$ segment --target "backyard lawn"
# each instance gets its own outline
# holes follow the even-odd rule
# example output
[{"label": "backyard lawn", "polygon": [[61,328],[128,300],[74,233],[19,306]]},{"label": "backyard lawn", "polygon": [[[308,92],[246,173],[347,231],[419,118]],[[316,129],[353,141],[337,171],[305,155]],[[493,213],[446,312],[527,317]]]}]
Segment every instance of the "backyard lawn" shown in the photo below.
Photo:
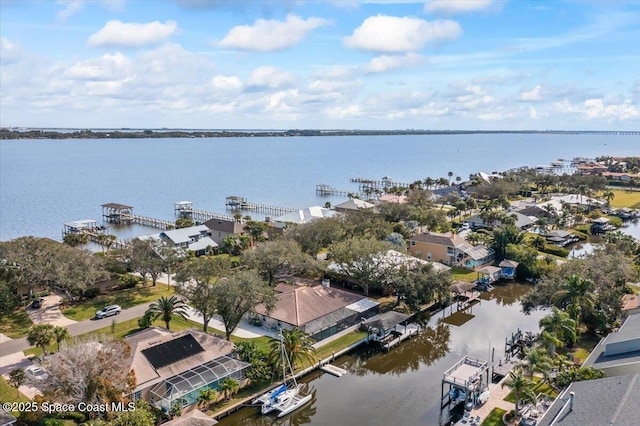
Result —
[{"label": "backyard lawn", "polygon": [[26,336],[29,328],[34,324],[26,313],[25,307],[20,307],[10,315],[2,316],[0,318],[0,333],[12,338],[18,338]]},{"label": "backyard lawn", "polygon": [[154,287],[148,286],[143,287],[139,286],[131,289],[121,290],[110,293],[101,294],[94,299],[83,301],[63,309],[63,313],[66,317],[76,321],[81,321],[93,318],[96,311],[107,305],[116,304],[125,309],[144,303],[152,302],[157,300],[161,297],[168,297],[176,293],[173,287],[168,289],[166,285],[158,285]]},{"label": "backyard lawn", "polygon": [[622,208],[624,207],[636,209],[640,209],[640,191],[628,191],[616,189],[617,190],[612,190],[615,196],[610,203],[612,208]]},{"label": "backyard lawn", "polygon": [[471,282],[475,281],[478,277],[478,273],[467,269],[462,268],[453,266],[452,269],[452,277],[453,281],[464,281]]},{"label": "backyard lawn", "polygon": [[494,408],[489,414],[487,418],[483,421],[482,426],[500,426],[504,425],[502,418],[506,412],[505,410],[498,408]]}]

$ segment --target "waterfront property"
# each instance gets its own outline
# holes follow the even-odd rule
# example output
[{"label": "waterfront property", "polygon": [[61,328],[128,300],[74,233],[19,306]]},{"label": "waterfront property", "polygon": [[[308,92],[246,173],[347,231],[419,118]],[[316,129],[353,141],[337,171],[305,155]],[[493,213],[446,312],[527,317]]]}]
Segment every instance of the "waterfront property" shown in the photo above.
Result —
[{"label": "waterfront property", "polygon": [[477,269],[478,275],[478,282],[484,284],[491,284],[497,282],[501,277],[502,268],[488,265],[478,270]]},{"label": "waterfront property", "polygon": [[584,363],[584,366],[591,367],[604,371],[608,376],[617,376],[627,374],[640,373],[640,314],[633,314],[628,317],[618,331],[611,333],[600,341],[591,353]]},{"label": "waterfront property", "polygon": [[516,276],[516,270],[519,264],[518,262],[512,260],[504,259],[497,265],[501,268],[500,277],[503,279],[513,280]]},{"label": "waterfront property", "polygon": [[341,212],[341,213],[358,210],[369,209],[374,208],[375,204],[356,198],[353,198],[338,204],[333,207],[337,212]]},{"label": "waterfront property", "polygon": [[441,263],[452,266],[458,266],[472,270],[483,265],[493,262],[495,258],[495,252],[490,248],[482,245],[474,246],[470,244],[463,238],[458,235],[450,234],[443,234],[431,232],[426,232],[411,237],[409,241],[409,252],[418,258]]},{"label": "waterfront property", "polygon": [[315,220],[333,217],[338,214],[335,210],[333,210],[318,206],[313,206],[308,208],[287,213],[273,219],[273,222],[278,226],[282,228],[286,227],[289,224],[300,224],[309,223]]},{"label": "waterfront property", "polygon": [[203,223],[209,230],[209,235],[213,241],[215,241],[218,245],[222,245],[225,238],[231,235],[235,236],[240,235],[244,235],[245,231],[245,224],[241,222],[233,220],[211,219]]},{"label": "waterfront property", "polygon": [[212,426],[218,423],[216,420],[197,409],[193,409],[188,412],[165,423],[162,423],[163,426]]},{"label": "waterfront property", "polygon": [[638,424],[638,400],[640,393],[640,373],[628,375],[576,382],[572,383],[553,403],[535,424],[541,426],[561,425],[566,426],[603,425],[624,426]]},{"label": "waterfront property", "polygon": [[209,235],[209,228],[203,225],[194,226],[172,230],[168,230],[139,238],[144,239],[150,238],[160,240],[175,248],[191,251],[197,256],[207,254],[219,246]]},{"label": "waterfront property", "polygon": [[268,312],[264,306],[256,307],[252,320],[263,327],[273,330],[299,328],[311,336],[314,340],[319,341],[331,336],[376,314],[379,310],[378,303],[363,296],[340,289],[330,287],[330,280],[325,280],[321,282],[304,280],[295,278],[294,285],[282,283],[275,287],[278,293],[275,307]]},{"label": "waterfront property", "polygon": [[409,319],[410,315],[394,311],[388,311],[369,318],[364,324],[369,333],[369,339],[383,345],[398,337],[403,333],[395,328],[399,325],[403,325],[406,330],[406,323]]},{"label": "waterfront property", "polygon": [[560,230],[555,230],[548,233],[544,235],[544,237],[548,243],[558,246],[563,247],[576,242],[580,239],[574,235],[570,231],[562,230],[558,229]]},{"label": "waterfront property", "polygon": [[[475,215],[471,217],[464,220],[466,224],[467,222],[473,229],[482,228],[492,228],[496,226],[501,226],[502,224],[501,220],[496,220],[490,223],[485,223],[484,219],[479,215]],[[515,215],[516,222],[515,223],[516,228],[521,231],[527,230],[533,226],[535,222],[530,217],[519,212],[513,212],[509,215]]]},{"label": "waterfront property", "polygon": [[142,398],[150,402],[150,404],[166,412],[176,403],[183,407],[198,403],[199,391],[207,388],[218,390],[225,379],[232,378],[241,382],[244,378],[244,370],[251,365],[233,357],[234,343],[194,329],[173,333],[168,330],[152,327],[125,337],[125,341],[131,347],[130,367],[135,373],[137,384],[131,396],[135,400]]},{"label": "waterfront property", "polygon": [[[483,382],[482,375],[486,373],[487,376],[485,384],[489,384],[489,371],[488,362],[467,355],[443,373],[441,387],[441,409],[450,404],[452,408],[459,403],[464,402],[465,407],[469,401],[473,401],[474,396],[483,389]],[[445,385],[449,385],[448,392],[445,393]]]}]

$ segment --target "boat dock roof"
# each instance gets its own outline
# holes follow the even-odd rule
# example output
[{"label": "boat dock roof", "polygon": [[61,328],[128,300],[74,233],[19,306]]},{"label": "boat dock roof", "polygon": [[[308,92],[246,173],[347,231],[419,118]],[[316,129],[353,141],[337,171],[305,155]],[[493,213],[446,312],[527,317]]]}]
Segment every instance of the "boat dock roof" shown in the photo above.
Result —
[{"label": "boat dock roof", "polygon": [[467,355],[446,371],[443,376],[443,382],[460,387],[464,387],[470,389],[475,381],[485,372],[488,370],[488,362],[475,358],[471,357]]}]

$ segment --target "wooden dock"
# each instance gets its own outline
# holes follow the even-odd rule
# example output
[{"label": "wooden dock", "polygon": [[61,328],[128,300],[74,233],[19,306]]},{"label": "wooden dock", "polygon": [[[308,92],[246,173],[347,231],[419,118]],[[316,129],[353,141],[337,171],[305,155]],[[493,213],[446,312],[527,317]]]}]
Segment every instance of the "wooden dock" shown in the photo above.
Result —
[{"label": "wooden dock", "polygon": [[[398,345],[405,340],[411,338],[411,336],[418,334],[420,331],[420,326],[415,324],[408,324],[406,330],[400,332],[401,334],[396,338],[387,342],[384,342],[381,347],[388,352],[392,348]],[[396,329],[400,327],[396,326]]]},{"label": "wooden dock", "polygon": [[374,192],[376,189],[381,190],[385,188],[392,188],[392,187],[408,189],[411,184],[406,182],[400,182],[392,181],[391,178],[385,177],[380,180],[362,178],[360,177],[356,177],[350,179],[352,183],[358,183],[361,192]]},{"label": "wooden dock", "polygon": [[359,198],[363,199],[365,196],[364,194],[357,192],[338,189],[325,184],[316,184],[316,193],[321,196],[343,196],[351,198]]},{"label": "wooden dock", "polygon": [[[89,236],[89,240],[100,245],[102,237],[107,234],[104,234],[93,231],[87,230],[82,232]],[[115,239],[109,243],[110,248],[123,249],[127,248],[127,243],[123,241]]]},{"label": "wooden dock", "polygon": [[225,205],[228,210],[251,211],[267,214],[272,214],[283,215],[295,211],[296,209],[271,205],[253,203],[246,200],[246,198],[238,196],[228,196],[226,199]]},{"label": "wooden dock", "polygon": [[160,219],[150,217],[131,214],[132,215],[123,214],[121,217],[122,222],[132,224],[137,224],[164,230],[173,229],[176,225],[172,222]]}]

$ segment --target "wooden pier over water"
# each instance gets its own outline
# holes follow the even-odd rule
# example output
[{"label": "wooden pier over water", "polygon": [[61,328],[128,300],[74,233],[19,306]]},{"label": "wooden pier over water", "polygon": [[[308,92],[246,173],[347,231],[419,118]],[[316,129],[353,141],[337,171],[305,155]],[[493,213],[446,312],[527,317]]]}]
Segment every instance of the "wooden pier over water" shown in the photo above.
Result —
[{"label": "wooden pier over water", "polygon": [[[182,201],[175,203],[174,208],[176,217],[190,218],[193,220],[201,222],[207,221],[212,219],[235,222],[237,220],[231,215],[215,213],[202,210],[194,209],[192,201]],[[244,219],[240,219],[240,223],[244,223]]]},{"label": "wooden pier over water", "polygon": [[270,205],[253,203],[247,201],[246,198],[238,196],[227,196],[225,205],[228,210],[253,211],[268,214],[272,214],[283,215],[295,211],[296,209]]},{"label": "wooden pier over water", "polygon": [[174,228],[175,224],[169,221],[150,217],[137,215],[133,214],[133,207],[127,205],[116,203],[110,203],[102,205],[103,212],[102,216],[105,223],[122,224],[139,224],[141,225],[165,230]]},{"label": "wooden pier over water", "polygon": [[377,189],[382,190],[385,188],[390,188],[394,187],[408,189],[411,184],[409,183],[392,181],[390,177],[383,177],[381,180],[369,179],[359,177],[355,177],[350,179],[352,183],[359,183],[359,190],[364,193],[373,192]]},{"label": "wooden pier over water", "polygon": [[333,195],[340,196],[345,196],[351,198],[364,198],[364,194],[357,192],[337,189],[325,184],[316,184],[316,193],[321,196],[329,196]]}]

